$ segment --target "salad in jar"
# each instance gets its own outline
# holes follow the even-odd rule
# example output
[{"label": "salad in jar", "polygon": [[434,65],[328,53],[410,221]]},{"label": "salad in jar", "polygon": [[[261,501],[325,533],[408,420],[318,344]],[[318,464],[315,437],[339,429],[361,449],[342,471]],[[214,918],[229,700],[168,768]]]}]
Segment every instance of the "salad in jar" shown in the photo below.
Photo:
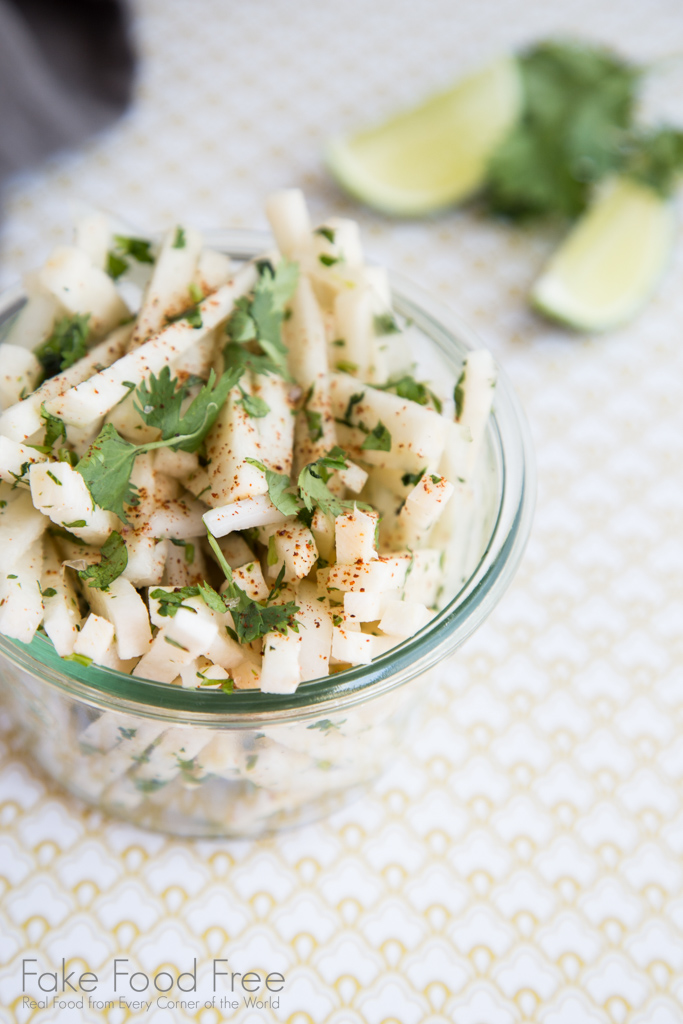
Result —
[{"label": "salad in jar", "polygon": [[61,247],[26,282],[28,298],[0,345],[0,633],[27,644],[42,630],[61,658],[183,688],[289,694],[308,681],[370,663],[427,626],[434,614],[458,592],[481,551],[474,488],[495,387],[495,363],[485,350],[469,352],[454,390],[421,368],[424,361],[408,321],[393,311],[387,271],[364,261],[357,223],[333,216],[314,228],[300,190],[272,194],[266,208],[276,246],[237,266],[187,225],[173,225],[157,244],[130,234],[102,213],[90,214],[77,225],[74,245]]}]

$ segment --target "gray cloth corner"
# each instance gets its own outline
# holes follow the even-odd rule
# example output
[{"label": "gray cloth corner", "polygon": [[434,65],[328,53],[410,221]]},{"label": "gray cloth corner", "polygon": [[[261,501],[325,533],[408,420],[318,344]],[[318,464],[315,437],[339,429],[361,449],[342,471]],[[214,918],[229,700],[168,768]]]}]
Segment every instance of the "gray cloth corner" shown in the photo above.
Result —
[{"label": "gray cloth corner", "polygon": [[112,122],[124,112],[132,97],[135,61],[127,9],[120,0],[0,0],[0,182],[18,171],[35,164],[57,150],[74,146]]}]

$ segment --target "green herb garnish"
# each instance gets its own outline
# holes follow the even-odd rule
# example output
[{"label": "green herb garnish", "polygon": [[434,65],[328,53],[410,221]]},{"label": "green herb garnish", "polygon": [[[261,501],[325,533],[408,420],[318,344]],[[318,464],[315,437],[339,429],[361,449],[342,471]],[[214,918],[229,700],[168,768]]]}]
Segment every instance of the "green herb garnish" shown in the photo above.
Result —
[{"label": "green herb garnish", "polygon": [[624,164],[624,148],[633,119],[637,88],[641,77],[641,70],[601,47],[579,43],[548,41],[535,45],[521,54],[518,59],[523,91],[523,110],[519,121],[495,152],[489,164],[485,199],[493,212],[517,219],[540,215],[577,216],[587,207],[592,185],[608,174],[618,171]]},{"label": "green herb garnish", "polygon": [[40,414],[45,423],[45,432],[43,444],[46,449],[50,451],[55,443],[61,438],[66,439],[66,427],[63,421],[49,413],[42,403]]},{"label": "green herb garnish", "polygon": [[417,382],[411,375],[405,375],[400,378],[388,382],[382,385],[374,385],[377,390],[394,390],[397,396],[414,402],[425,407],[431,401],[438,413],[442,413],[442,404],[439,398],[423,383]]},{"label": "green herb garnish", "polygon": [[418,473],[413,473],[407,472],[401,477],[403,486],[416,486],[422,478],[426,470],[426,466]]},{"label": "green herb garnish", "polygon": [[101,590],[107,590],[112,582],[122,574],[128,564],[128,552],[123,538],[117,531],[113,531],[101,547],[101,559],[99,564],[90,566],[86,569],[80,570],[78,574],[81,579],[87,581],[90,587]]},{"label": "green herb garnish", "polygon": [[228,394],[239,378],[240,371],[226,371],[217,382],[213,369],[207,382],[182,416],[181,407],[187,388],[170,377],[170,369],[164,366],[158,378],[153,375],[137,389],[138,411],[147,425],[160,429],[162,435],[161,440],[140,445],[132,444],[121,437],[110,422],[105,425],[76,467],[77,471],[82,475],[96,504],[117,514],[126,523],[124,505],[137,505],[136,487],[129,481],[136,457],[141,453],[163,447],[192,452],[196,452],[213,424]]},{"label": "green herb garnish", "polygon": [[[282,340],[281,329],[286,305],[292,297],[298,281],[298,264],[282,258],[275,269],[265,260],[260,266],[260,275],[251,297],[242,297],[237,300],[234,311],[226,324],[226,332],[230,340],[224,348],[225,367],[244,366],[258,373],[275,373],[289,380],[287,365],[287,349]],[[261,350],[252,352],[252,347]]]},{"label": "green herb garnish", "polygon": [[34,353],[43,368],[46,378],[50,378],[67,369],[86,355],[87,348],[86,343],[89,331],[90,313],[63,317],[55,322],[52,332],[48,338],[35,349]]},{"label": "green herb garnish", "polygon": [[464,386],[466,374],[466,371],[463,369],[454,388],[454,393],[455,415],[457,422],[461,418],[464,406],[465,394]]},{"label": "green herb garnish", "polygon": [[401,329],[392,313],[386,313],[374,316],[373,321],[375,335],[382,336],[394,333],[400,333]]},{"label": "green herb garnish", "polygon": [[290,479],[288,475],[278,473],[267,468],[263,463],[251,458],[246,458],[245,461],[259,469],[265,474],[270,499],[275,507],[286,516],[294,515],[300,507],[297,498],[289,491],[290,485]]},{"label": "green herb garnish", "polygon": [[195,556],[195,545],[189,541],[175,538],[170,538],[172,545],[185,548],[184,557],[187,564],[192,564]]},{"label": "green herb garnish", "polygon": [[389,431],[380,420],[375,427],[368,433],[361,447],[362,450],[384,451],[387,452],[391,450],[392,444],[392,439]]},{"label": "green herb garnish", "polygon": [[236,403],[243,407],[248,416],[255,418],[264,418],[271,410],[267,402],[258,396],[253,396],[246,392],[240,386],[240,390],[242,397]]}]

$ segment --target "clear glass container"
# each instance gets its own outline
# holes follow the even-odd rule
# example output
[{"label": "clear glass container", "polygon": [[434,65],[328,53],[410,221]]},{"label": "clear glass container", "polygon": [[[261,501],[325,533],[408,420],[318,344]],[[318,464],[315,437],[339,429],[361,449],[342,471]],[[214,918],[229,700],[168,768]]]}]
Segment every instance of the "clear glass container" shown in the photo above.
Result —
[{"label": "clear glass container", "polygon": [[[0,699],[8,708],[27,755],[75,795],[113,815],[145,827],[184,836],[252,836],[314,819],[345,804],[382,772],[416,727],[432,668],[452,653],[478,628],[503,595],[519,564],[530,530],[535,494],[533,455],[526,421],[504,372],[500,373],[486,441],[486,450],[476,490],[478,531],[472,545],[466,582],[424,629],[373,663],[301,685],[292,695],[270,695],[248,690],[229,693],[188,689],[139,679],[94,665],[87,668],[59,659],[49,641],[39,633],[29,645],[0,636]],[[395,311],[412,320],[410,332],[419,360],[453,385],[467,352],[480,343],[451,312],[410,283],[393,278]],[[215,233],[209,242],[239,260],[266,249],[269,238],[249,231]],[[17,289],[0,297],[0,323],[8,323],[23,301]]]}]

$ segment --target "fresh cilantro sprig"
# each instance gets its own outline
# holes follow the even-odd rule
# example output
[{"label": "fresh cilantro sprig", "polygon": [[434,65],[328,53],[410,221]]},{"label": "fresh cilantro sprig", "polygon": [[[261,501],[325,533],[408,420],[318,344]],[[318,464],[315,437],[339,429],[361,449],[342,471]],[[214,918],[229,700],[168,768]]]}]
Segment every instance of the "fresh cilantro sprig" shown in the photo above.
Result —
[{"label": "fresh cilantro sprig", "polygon": [[137,388],[135,406],[147,425],[161,430],[162,440],[175,450],[195,452],[214,423],[229,393],[241,377],[241,371],[233,370],[224,372],[218,380],[213,369],[208,380],[183,414],[181,408],[188,391],[189,383],[180,384],[178,380],[171,378],[170,368],[166,365],[157,377],[153,374]]},{"label": "fresh cilantro sprig", "polygon": [[275,269],[268,260],[259,264],[259,277],[252,295],[238,298],[233,312],[226,325],[226,330],[229,340],[224,349],[224,359],[226,367],[239,366],[247,367],[258,373],[272,373],[289,379],[287,367],[287,349],[282,340],[281,328],[286,306],[293,294],[297,284],[299,271],[297,263],[282,258]]},{"label": "fresh cilantro sprig", "polygon": [[50,378],[67,369],[83,357],[87,351],[87,340],[89,332],[90,313],[62,317],[55,322],[52,332],[49,337],[34,350],[34,354],[42,366],[46,378]]},{"label": "fresh cilantro sprig", "polygon": [[190,605],[183,604],[186,599],[197,596],[201,596],[205,604],[211,609],[221,614],[226,612],[227,608],[222,597],[205,581],[197,585],[181,587],[169,592],[159,587],[150,593],[150,597],[158,602],[158,615],[173,618],[181,608],[197,615],[196,609]]},{"label": "fresh cilantro sprig", "polygon": [[360,507],[368,507],[356,502],[348,502],[342,501],[332,493],[327,485],[333,471],[349,468],[346,453],[338,446],[334,446],[326,455],[307,465],[300,472],[298,482],[300,496],[308,513],[312,513],[317,507],[326,515],[335,517],[354,504]]},{"label": "fresh cilantro sprig", "polygon": [[623,169],[627,143],[633,120],[641,69],[599,46],[575,42],[545,41],[521,53],[518,58],[523,94],[523,110],[519,121],[495,152],[489,164],[485,199],[492,211],[515,219],[552,214],[575,217],[587,207],[592,185],[607,175]]},{"label": "fresh cilantro sprig", "polygon": [[171,378],[169,367],[164,367],[158,377],[151,375],[148,381],[139,386],[136,393],[136,406],[145,423],[160,430],[162,435],[160,440],[136,446],[122,438],[111,423],[107,423],[75,467],[84,479],[94,501],[100,507],[114,512],[123,522],[127,522],[124,505],[135,506],[138,502],[135,486],[130,480],[135,460],[139,454],[162,447],[191,452],[196,452],[214,422],[232,387],[236,384],[242,372],[236,370],[226,371],[217,381],[213,370],[207,382],[185,412],[181,415],[181,407],[187,388]]},{"label": "fresh cilantro sprig", "polygon": [[128,563],[128,554],[125,542],[121,534],[113,530],[100,549],[101,559],[99,563],[79,571],[78,575],[83,580],[87,582],[89,587],[100,590],[108,591],[110,584],[122,574]]},{"label": "fresh cilantro sprig", "polygon": [[272,603],[279,594],[283,584],[284,565],[265,602],[254,601],[233,581],[232,572],[214,536],[207,530],[209,543],[226,577],[228,584],[222,599],[230,612],[233,620],[234,629],[226,627],[229,634],[237,643],[248,644],[272,631],[280,632],[286,634],[288,628],[298,633],[298,624],[295,617],[299,610],[294,601],[276,605]]}]

